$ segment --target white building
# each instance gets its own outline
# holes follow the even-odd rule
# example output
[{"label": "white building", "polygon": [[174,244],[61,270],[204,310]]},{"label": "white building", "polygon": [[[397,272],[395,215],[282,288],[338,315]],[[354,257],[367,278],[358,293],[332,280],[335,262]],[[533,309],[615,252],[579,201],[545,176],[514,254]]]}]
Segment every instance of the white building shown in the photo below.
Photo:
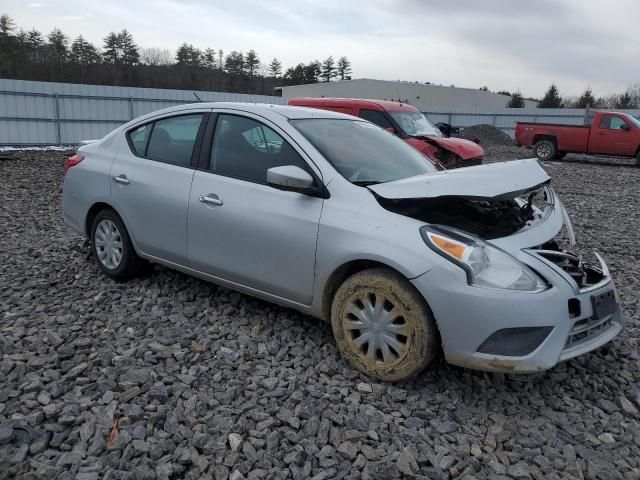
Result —
[{"label": "white building", "polygon": [[[435,112],[453,112],[463,110],[469,111],[476,110],[489,111],[493,109],[501,109],[505,107],[510,98],[504,95],[476,89],[441,86],[408,82],[365,79],[355,79],[342,81],[279,87],[276,90],[276,95],[280,94],[287,99],[297,97],[327,97],[350,98],[367,98],[385,100],[400,101],[414,105],[422,111]],[[536,108],[536,102],[525,100],[526,107]]]}]

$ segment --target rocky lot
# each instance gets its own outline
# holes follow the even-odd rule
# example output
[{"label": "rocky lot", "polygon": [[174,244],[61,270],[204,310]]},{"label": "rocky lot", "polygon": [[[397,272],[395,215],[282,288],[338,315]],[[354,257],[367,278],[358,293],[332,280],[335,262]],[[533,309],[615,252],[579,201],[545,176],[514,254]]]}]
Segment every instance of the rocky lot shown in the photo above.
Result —
[{"label": "rocky lot", "polygon": [[[568,207],[582,248],[594,245],[610,263],[630,324],[611,345],[540,374],[516,376],[475,372],[445,365],[442,359],[414,381],[396,384],[376,384],[350,368],[339,358],[328,326],[301,314],[158,267],[146,277],[120,285],[101,275],[77,237],[65,235],[60,205],[63,152],[13,152],[0,155],[0,478],[41,479],[258,479],[401,478],[530,479],[579,478],[595,479],[640,478],[640,323],[640,214],[638,208],[640,170],[621,160],[569,157],[549,165],[556,188]],[[507,146],[485,147],[491,161],[530,157],[530,151]]]}]

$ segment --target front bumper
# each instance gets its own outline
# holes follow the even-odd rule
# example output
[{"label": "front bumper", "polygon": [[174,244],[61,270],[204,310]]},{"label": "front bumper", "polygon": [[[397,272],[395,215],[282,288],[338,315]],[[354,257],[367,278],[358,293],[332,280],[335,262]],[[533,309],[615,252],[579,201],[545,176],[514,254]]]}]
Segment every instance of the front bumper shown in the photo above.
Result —
[{"label": "front bumper", "polygon": [[[440,331],[444,353],[448,362],[455,365],[480,370],[509,373],[529,373],[549,369],[558,363],[591,351],[609,342],[623,329],[625,322],[613,281],[608,276],[594,288],[582,291],[550,266],[541,262],[534,267],[553,285],[541,293],[528,293],[484,288],[468,285],[464,271],[451,263],[446,262],[411,281],[423,295],[433,312]],[[530,353],[520,356],[513,356],[479,352],[480,347],[487,339],[500,330],[521,328],[530,330],[550,328],[550,332]],[[592,298],[599,296],[613,291],[615,298],[615,308],[606,315],[598,315],[594,310]]]}]

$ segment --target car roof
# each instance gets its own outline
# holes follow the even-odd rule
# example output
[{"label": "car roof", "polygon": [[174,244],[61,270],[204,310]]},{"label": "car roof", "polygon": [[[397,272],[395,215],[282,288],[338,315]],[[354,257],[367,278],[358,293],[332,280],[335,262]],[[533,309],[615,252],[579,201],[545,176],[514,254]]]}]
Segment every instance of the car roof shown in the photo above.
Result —
[{"label": "car roof", "polygon": [[373,104],[379,107],[383,110],[392,111],[414,111],[418,110],[415,106],[405,103],[384,100],[374,99],[341,98],[325,97],[297,97],[289,100],[290,105],[294,105],[325,106],[356,106],[365,107]]},{"label": "car roof", "polygon": [[156,111],[140,118],[144,118],[168,113],[215,108],[221,108],[241,111],[261,115],[267,117],[274,114],[280,115],[288,119],[329,118],[337,118],[354,120],[353,116],[343,114],[326,110],[294,106],[270,104],[233,102],[199,102],[179,105]]}]

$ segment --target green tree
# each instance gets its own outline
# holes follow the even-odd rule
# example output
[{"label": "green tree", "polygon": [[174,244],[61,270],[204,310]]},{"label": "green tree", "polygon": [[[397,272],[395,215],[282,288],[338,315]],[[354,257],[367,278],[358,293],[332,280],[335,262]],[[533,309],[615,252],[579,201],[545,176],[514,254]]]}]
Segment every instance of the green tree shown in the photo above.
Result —
[{"label": "green tree", "polygon": [[70,56],[70,60],[74,63],[82,65],[90,65],[100,63],[101,57],[96,47],[91,43],[87,41],[80,34],[73,42],[71,46]]},{"label": "green tree", "polygon": [[44,40],[42,35],[37,29],[33,29],[26,33],[26,37],[27,47],[32,64],[41,60],[42,56],[42,52],[44,45]]},{"label": "green tree", "polygon": [[282,64],[277,58],[273,58],[268,67],[269,69],[270,74],[275,78],[281,76],[282,72]]},{"label": "green tree", "polygon": [[318,83],[322,70],[321,64],[318,60],[314,60],[304,67],[304,78],[302,83]]},{"label": "green tree", "polygon": [[15,22],[6,14],[2,14],[0,17],[0,35],[10,35],[15,29]]},{"label": "green tree", "polygon": [[176,56],[176,61],[178,65],[202,66],[202,54],[201,50],[197,48],[190,44],[184,43],[177,49]]},{"label": "green tree", "polygon": [[542,99],[538,104],[538,108],[564,108],[563,104],[557,88],[555,84],[552,84],[547,91]]},{"label": "green tree", "polygon": [[616,99],[614,104],[614,108],[619,109],[626,109],[633,108],[633,100],[629,92],[625,92],[624,94],[618,95]]},{"label": "green tree", "polygon": [[53,61],[57,66],[58,79],[61,79],[62,75],[63,65],[67,59],[69,54],[68,45],[68,39],[60,29],[54,28],[49,34],[47,38],[48,42],[47,46]]},{"label": "green tree", "polygon": [[136,45],[132,36],[126,29],[123,29],[118,36],[122,51],[122,63],[128,65],[133,65],[139,63],[139,50],[137,45]]},{"label": "green tree", "polygon": [[525,108],[525,101],[521,92],[518,91],[513,93],[509,101],[507,102],[506,107],[509,108]]},{"label": "green tree", "polygon": [[287,69],[283,76],[283,81],[284,85],[299,85],[305,83],[305,64],[300,63],[294,67],[291,67]]},{"label": "green tree", "polygon": [[597,102],[595,98],[592,93],[591,87],[588,87],[578,99],[575,104],[575,108],[579,108],[583,109],[596,106]]},{"label": "green tree", "polygon": [[202,53],[202,65],[210,69],[215,69],[218,65],[216,57],[217,54],[215,49],[210,48],[206,48]]},{"label": "green tree", "polygon": [[323,61],[321,68],[321,72],[320,77],[324,79],[326,82],[330,82],[336,75],[336,69],[334,60],[332,55]]},{"label": "green tree", "polygon": [[504,90],[500,90],[502,91],[495,92],[498,94],[507,96],[511,97],[512,95],[512,93],[508,91]]},{"label": "green tree", "polygon": [[242,52],[238,51],[232,51],[226,56],[224,64],[224,69],[229,75],[229,87],[232,92],[238,78],[242,79],[244,71],[244,57]]},{"label": "green tree", "polygon": [[110,32],[104,40],[104,49],[103,56],[106,63],[110,63],[116,65],[122,64],[129,65],[137,64],[139,61],[139,53],[138,48],[133,39],[132,35],[125,29],[120,32],[121,33]]},{"label": "green tree", "polygon": [[483,86],[479,88],[480,91],[484,91],[488,92],[489,90],[488,86]]},{"label": "green tree", "polygon": [[337,68],[337,75],[342,81],[351,79],[351,64],[346,56],[343,56],[338,59]]},{"label": "green tree", "polygon": [[250,93],[254,93],[254,79],[255,73],[257,69],[260,64],[259,58],[257,54],[254,50],[250,50],[244,57],[244,64],[243,64],[245,72],[248,75],[250,84]]}]

